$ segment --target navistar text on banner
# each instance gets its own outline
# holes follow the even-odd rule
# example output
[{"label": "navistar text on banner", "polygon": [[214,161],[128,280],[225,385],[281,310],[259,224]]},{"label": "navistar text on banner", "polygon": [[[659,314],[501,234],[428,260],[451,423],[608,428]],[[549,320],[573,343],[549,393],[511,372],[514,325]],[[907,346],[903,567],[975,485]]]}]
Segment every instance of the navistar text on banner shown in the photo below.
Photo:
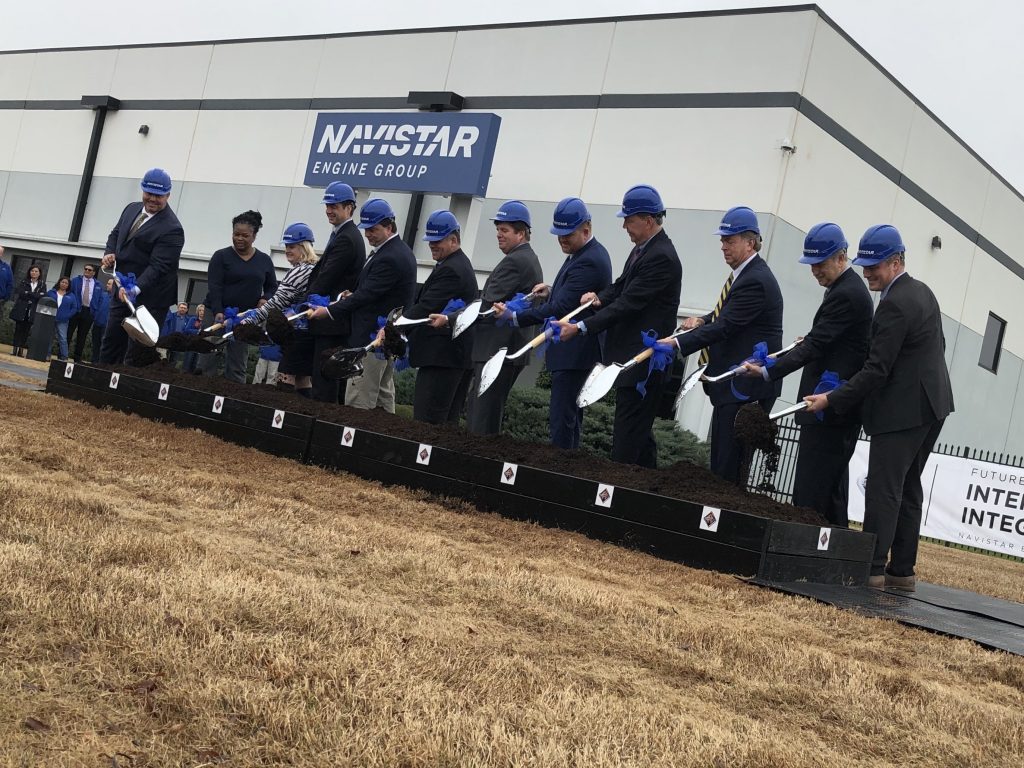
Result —
[{"label": "navistar text on banner", "polygon": [[305,179],[306,185],[322,187],[335,180],[374,189],[485,195],[501,118],[492,114],[320,113],[318,117],[308,160]]}]

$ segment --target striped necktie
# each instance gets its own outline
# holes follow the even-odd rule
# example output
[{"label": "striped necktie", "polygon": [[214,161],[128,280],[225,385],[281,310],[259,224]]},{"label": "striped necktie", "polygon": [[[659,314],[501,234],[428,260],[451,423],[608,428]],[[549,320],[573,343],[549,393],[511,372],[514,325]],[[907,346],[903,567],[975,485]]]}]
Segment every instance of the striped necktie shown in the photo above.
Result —
[{"label": "striped necktie", "polygon": [[131,238],[138,230],[147,218],[147,214],[145,210],[142,210],[130,229],[127,238]]},{"label": "striped necktie", "polygon": [[[722,289],[717,303],[712,313],[711,322],[715,322],[719,316],[724,303],[731,289],[733,282],[733,274],[730,273]],[[707,346],[701,350],[699,357],[699,365],[703,366],[708,364],[709,358],[709,352]]]}]

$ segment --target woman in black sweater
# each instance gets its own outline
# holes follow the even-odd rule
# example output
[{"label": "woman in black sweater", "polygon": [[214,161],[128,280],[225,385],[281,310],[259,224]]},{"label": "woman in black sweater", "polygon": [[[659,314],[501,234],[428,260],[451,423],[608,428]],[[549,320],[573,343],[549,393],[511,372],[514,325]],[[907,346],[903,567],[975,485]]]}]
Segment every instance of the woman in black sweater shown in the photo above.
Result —
[{"label": "woman in black sweater", "polygon": [[[208,268],[208,292],[205,303],[208,312],[213,315],[211,322],[222,322],[226,308],[236,308],[239,313],[262,306],[277,290],[276,272],[270,256],[254,247],[255,237],[262,225],[261,213],[248,210],[232,219],[232,246],[213,253]],[[249,345],[233,338],[224,345],[225,359],[224,378],[245,384]],[[210,355],[203,372],[207,375],[217,375],[218,356]]]},{"label": "woman in black sweater", "polygon": [[40,267],[34,265],[29,268],[28,276],[20,282],[15,292],[16,302],[9,315],[15,323],[15,329],[13,341],[13,355],[23,357],[27,356],[27,346],[28,336],[34,319],[37,301],[47,292],[46,283],[42,280]]}]

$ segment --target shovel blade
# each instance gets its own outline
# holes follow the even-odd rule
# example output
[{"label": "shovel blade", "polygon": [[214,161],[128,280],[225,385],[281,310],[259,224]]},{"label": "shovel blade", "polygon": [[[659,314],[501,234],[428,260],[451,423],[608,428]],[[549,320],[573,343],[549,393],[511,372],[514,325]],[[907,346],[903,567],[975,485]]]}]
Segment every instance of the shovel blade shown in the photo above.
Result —
[{"label": "shovel blade", "polygon": [[322,360],[321,367],[321,373],[325,378],[335,380],[343,380],[360,375],[363,370],[362,359],[368,353],[364,347],[337,350]]},{"label": "shovel blade", "polygon": [[472,325],[476,320],[480,313],[482,304],[481,300],[475,300],[465,307],[465,308],[456,318],[452,334],[453,339],[457,337]]},{"label": "shovel blade", "polygon": [[601,399],[611,390],[623,368],[621,364],[613,363],[602,370],[583,386],[577,400],[577,405],[582,408],[587,407]]},{"label": "shovel blade", "polygon": [[155,347],[159,335],[158,330],[151,336],[148,329],[144,326],[139,316],[125,318],[122,322],[122,326],[126,333],[137,343],[147,347]]},{"label": "shovel blade", "polygon": [[505,361],[507,349],[506,347],[502,347],[492,356],[484,366],[482,370],[478,391],[478,396],[483,394],[494,382],[498,377]]},{"label": "shovel blade", "polygon": [[700,366],[685,378],[681,384],[674,403],[674,413],[677,413],[686,394],[693,389],[700,380],[707,367],[707,365]]}]

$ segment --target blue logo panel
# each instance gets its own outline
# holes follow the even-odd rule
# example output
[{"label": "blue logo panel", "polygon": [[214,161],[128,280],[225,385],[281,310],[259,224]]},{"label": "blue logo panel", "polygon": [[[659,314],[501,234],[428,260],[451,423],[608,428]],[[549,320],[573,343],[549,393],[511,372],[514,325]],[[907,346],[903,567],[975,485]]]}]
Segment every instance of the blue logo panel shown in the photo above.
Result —
[{"label": "blue logo panel", "polygon": [[324,187],[332,181],[343,181],[353,186],[373,189],[485,196],[498,135],[500,117],[493,114],[469,113],[393,113],[322,113],[318,115],[307,164],[304,182],[307,186]]}]

